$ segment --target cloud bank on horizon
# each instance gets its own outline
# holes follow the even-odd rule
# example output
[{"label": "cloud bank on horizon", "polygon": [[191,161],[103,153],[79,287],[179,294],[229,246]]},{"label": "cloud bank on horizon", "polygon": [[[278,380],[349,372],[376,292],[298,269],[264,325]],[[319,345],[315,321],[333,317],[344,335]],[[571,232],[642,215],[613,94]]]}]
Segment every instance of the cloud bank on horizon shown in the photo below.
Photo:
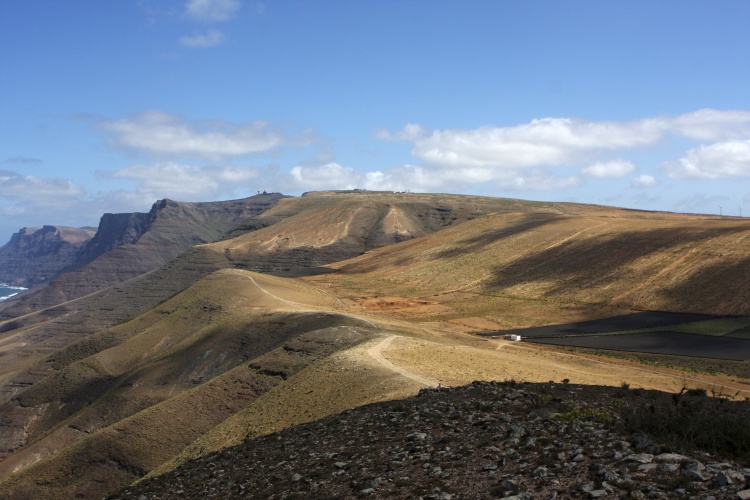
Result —
[{"label": "cloud bank on horizon", "polygon": [[[17,127],[0,149],[0,231],[41,224],[92,225],[103,212],[144,211],[159,198],[200,201],[245,197],[263,189],[294,194],[309,190],[354,189],[460,193],[611,204],[648,209],[714,213],[726,204],[725,215],[750,200],[750,138],[750,102],[736,102],[730,107],[676,105],[680,113],[648,113],[613,105],[582,105],[584,113],[530,115],[520,107],[512,113],[484,111],[468,115],[458,108],[435,111],[434,99],[415,93],[394,108],[388,100],[370,99],[387,78],[355,98],[344,95],[364,82],[355,75],[347,85],[334,81],[346,77],[347,62],[371,75],[372,64],[407,72],[411,59],[386,64],[368,36],[342,41],[327,22],[343,6],[323,3],[320,11],[293,1],[290,9],[238,0],[191,0],[162,3],[144,0],[127,5],[126,29],[135,25],[153,39],[144,43],[133,39],[134,53],[152,53],[149,68],[159,77],[149,85],[150,73],[129,74],[119,96],[126,104],[110,106],[107,93],[94,84],[91,98],[45,86],[31,90],[61,92],[49,110],[38,109],[32,114],[12,105],[2,130]],[[328,57],[326,51],[345,51],[348,42],[362,50],[362,60],[352,62],[351,53]],[[469,90],[475,85],[471,77],[452,79],[451,86]],[[93,57],[99,54],[89,43],[97,40],[84,33],[80,40]],[[468,8],[464,31],[481,22]],[[105,19],[118,14],[102,8],[88,15]],[[239,79],[244,87],[224,87],[223,80]],[[575,110],[575,104],[554,104],[551,110]],[[394,46],[380,48],[385,54],[405,41],[395,34]],[[290,68],[282,56],[295,57],[299,67]],[[360,8],[379,13],[377,5],[363,2]],[[275,36],[273,28],[288,25],[294,27]],[[331,73],[330,61],[340,63],[339,74]],[[130,35],[114,32],[112,44]],[[24,54],[14,55],[20,74]],[[301,107],[294,92],[308,94]],[[508,73],[482,73],[502,80]],[[275,49],[282,55],[277,61],[268,59]],[[20,9],[5,18],[31,14]],[[301,19],[323,23],[319,30]],[[351,102],[361,103],[361,110],[349,110]],[[473,103],[469,94],[463,95],[464,105]],[[285,76],[284,80],[273,78],[273,70]],[[337,19],[344,22],[352,6]],[[425,38],[439,36],[428,28]],[[685,104],[712,100],[686,99]],[[404,29],[391,16],[394,29]],[[253,52],[254,65],[245,61]],[[65,28],[47,19],[58,30]]]}]

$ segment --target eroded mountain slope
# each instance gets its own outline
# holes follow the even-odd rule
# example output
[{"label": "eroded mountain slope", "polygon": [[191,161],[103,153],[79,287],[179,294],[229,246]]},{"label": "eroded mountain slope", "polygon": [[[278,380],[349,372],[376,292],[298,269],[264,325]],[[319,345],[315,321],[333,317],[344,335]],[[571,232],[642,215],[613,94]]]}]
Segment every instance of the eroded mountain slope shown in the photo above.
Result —
[{"label": "eroded mountain slope", "polygon": [[84,296],[123,282],[163,266],[194,245],[216,241],[224,237],[244,221],[265,211],[284,196],[279,194],[266,194],[240,200],[198,203],[180,202],[165,199],[156,202],[149,214],[105,214],[102,218],[96,235],[81,251],[77,259],[66,272],[60,275],[46,287],[36,292],[28,294],[12,306],[0,312],[0,318],[9,318],[29,313]]},{"label": "eroded mountain slope", "polygon": [[[676,390],[687,380],[684,374],[605,361],[466,335],[467,331],[576,320],[611,315],[637,307],[682,310],[699,307],[740,312],[748,302],[747,285],[736,276],[747,276],[747,221],[638,212],[583,205],[551,204],[457,196],[331,192],[284,199],[268,210],[244,221],[234,238],[195,247],[162,268],[119,285],[0,325],[0,356],[5,362],[0,378],[4,398],[2,442],[8,456],[0,465],[2,493],[10,497],[100,497],[115,487],[257,436],[309,421],[362,404],[407,396],[428,385],[456,385],[477,379],[562,380]],[[691,377],[691,384],[735,386],[733,381],[719,377]],[[736,297],[720,297],[720,289],[735,291]],[[696,299],[691,289],[709,291]],[[724,285],[709,283],[712,274]],[[249,269],[288,277],[254,273]]]},{"label": "eroded mountain slope", "polygon": [[[70,346],[52,359],[56,370],[24,390],[0,410],[6,417],[1,428],[3,436],[16,435],[15,449],[4,449],[8,456],[0,465],[3,476],[31,467],[29,474],[21,473],[0,488],[5,492],[32,491],[46,498],[68,498],[81,492],[105,494],[118,480],[126,484],[177,454],[182,448],[274,386],[332,353],[371,338],[372,324],[335,312],[342,307],[334,298],[314,288],[277,278],[235,270],[223,270],[209,277],[144,316]],[[106,485],[96,485],[103,477],[111,477]]]},{"label": "eroded mountain slope", "polygon": [[332,287],[356,306],[406,316],[420,314],[424,318],[463,324],[468,330],[503,328],[565,322],[639,309],[745,315],[750,314],[750,283],[745,279],[750,273],[750,220],[651,214],[614,210],[575,215],[538,213],[494,214],[419,239],[380,249],[354,259],[329,266],[337,272],[308,279]]}]

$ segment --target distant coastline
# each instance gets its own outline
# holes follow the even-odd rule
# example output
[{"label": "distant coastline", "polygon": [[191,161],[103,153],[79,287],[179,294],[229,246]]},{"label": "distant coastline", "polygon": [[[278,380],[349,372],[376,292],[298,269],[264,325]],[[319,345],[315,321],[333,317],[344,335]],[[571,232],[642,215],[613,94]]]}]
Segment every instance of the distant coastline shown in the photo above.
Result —
[{"label": "distant coastline", "polygon": [[8,299],[14,296],[23,291],[27,290],[27,288],[15,286],[11,286],[4,283],[0,283],[0,302]]}]

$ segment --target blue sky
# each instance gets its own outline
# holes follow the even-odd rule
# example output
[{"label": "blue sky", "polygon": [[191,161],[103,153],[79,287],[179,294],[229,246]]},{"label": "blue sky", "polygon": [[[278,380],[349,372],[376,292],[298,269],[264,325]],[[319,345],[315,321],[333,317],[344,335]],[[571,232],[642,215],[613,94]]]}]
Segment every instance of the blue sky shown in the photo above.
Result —
[{"label": "blue sky", "polygon": [[460,193],[556,201],[572,201],[657,210],[732,215],[750,215],[750,3],[745,1],[388,1],[112,0],[5,0],[0,3],[0,245],[21,227],[47,224],[95,226],[103,212],[147,211],[158,198],[199,201],[241,198],[263,190],[297,194],[311,190],[354,188]]}]

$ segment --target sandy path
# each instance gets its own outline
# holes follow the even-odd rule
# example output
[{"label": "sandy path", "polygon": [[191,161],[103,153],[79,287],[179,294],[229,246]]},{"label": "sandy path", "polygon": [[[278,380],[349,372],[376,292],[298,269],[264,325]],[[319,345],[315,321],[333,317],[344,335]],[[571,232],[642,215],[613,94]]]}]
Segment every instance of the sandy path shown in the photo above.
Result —
[{"label": "sandy path", "polygon": [[274,299],[275,299],[291,307],[296,308],[300,308],[306,310],[312,309],[308,305],[288,300],[278,296],[268,291],[259,285],[255,279],[251,276],[246,276],[260,291]]},{"label": "sandy path", "polygon": [[425,378],[401,367],[397,366],[385,358],[382,353],[383,350],[390,346],[393,341],[401,336],[395,335],[390,335],[366,351],[368,355],[381,365],[390,370],[397,373],[402,376],[408,378],[428,387],[435,387],[440,384],[437,380]]}]

